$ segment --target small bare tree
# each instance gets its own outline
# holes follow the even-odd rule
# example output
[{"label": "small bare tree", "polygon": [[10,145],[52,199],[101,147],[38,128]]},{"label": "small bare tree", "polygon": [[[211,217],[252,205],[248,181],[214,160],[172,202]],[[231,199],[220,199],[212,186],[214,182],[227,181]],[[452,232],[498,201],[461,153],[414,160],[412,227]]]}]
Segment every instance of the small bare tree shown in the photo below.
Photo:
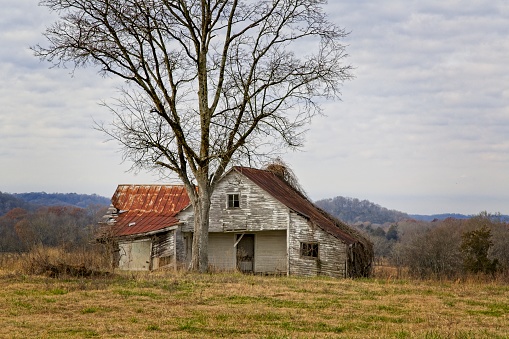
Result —
[{"label": "small bare tree", "polygon": [[192,261],[193,269],[205,271],[208,265],[208,231],[210,198],[218,180],[232,164],[259,160],[261,156],[286,147],[301,146],[303,126],[321,110],[318,105],[320,98],[338,98],[341,84],[351,77],[351,67],[343,64],[346,48],[340,42],[347,32],[328,21],[322,7],[324,0],[43,0],[41,4],[60,14],[60,19],[44,32],[49,44],[32,48],[37,56],[59,66],[70,64],[75,67],[98,66],[102,73],[123,79],[127,84],[116,104],[109,106],[115,117],[112,125],[101,128],[122,145],[125,159],[132,160],[136,169],[153,169],[175,173],[185,185],[194,209],[195,216]]}]

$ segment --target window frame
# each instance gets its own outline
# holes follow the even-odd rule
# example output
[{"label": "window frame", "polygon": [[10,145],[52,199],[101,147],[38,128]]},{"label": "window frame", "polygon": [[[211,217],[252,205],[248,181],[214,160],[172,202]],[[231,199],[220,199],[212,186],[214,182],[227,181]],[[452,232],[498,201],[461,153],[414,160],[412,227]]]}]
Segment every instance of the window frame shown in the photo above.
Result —
[{"label": "window frame", "polygon": [[[226,205],[227,209],[239,209],[240,207],[240,193],[227,193],[226,201]],[[229,204],[232,203],[231,205]]]},{"label": "window frame", "polygon": [[301,258],[317,260],[319,259],[319,243],[315,242],[300,242],[300,256]]}]

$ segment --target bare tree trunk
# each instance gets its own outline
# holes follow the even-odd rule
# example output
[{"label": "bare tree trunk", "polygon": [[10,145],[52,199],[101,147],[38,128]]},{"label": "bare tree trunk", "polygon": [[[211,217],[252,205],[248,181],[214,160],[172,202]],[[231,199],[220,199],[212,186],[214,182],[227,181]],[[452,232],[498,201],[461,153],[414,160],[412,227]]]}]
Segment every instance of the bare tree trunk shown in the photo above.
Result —
[{"label": "bare tree trunk", "polygon": [[196,201],[193,203],[194,213],[194,229],[192,253],[192,264],[191,269],[202,273],[207,271],[208,267],[208,239],[209,223],[210,201],[211,191],[207,179],[207,174],[197,176],[198,189]]}]

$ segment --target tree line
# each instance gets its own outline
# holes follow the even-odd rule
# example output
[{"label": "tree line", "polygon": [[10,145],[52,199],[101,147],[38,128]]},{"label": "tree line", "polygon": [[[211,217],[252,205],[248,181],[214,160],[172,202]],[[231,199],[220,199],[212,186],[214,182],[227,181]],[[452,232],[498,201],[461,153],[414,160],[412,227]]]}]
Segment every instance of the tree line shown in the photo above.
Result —
[{"label": "tree line", "polygon": [[26,209],[17,207],[0,216],[0,252],[23,252],[28,251],[35,246],[41,245],[51,247],[60,247],[75,248],[88,243],[94,239],[94,234],[98,226],[98,222],[105,213],[106,207],[99,205],[91,205],[86,208],[80,208],[72,206],[47,206],[38,208],[34,210]]},{"label": "tree line", "polygon": [[27,202],[13,195],[14,194],[4,193],[0,192],[0,216],[5,214],[11,210],[15,208],[30,209],[31,205]]},{"label": "tree line", "polygon": [[430,222],[411,220],[406,220],[393,223],[389,226],[376,227],[360,225],[360,229],[369,235],[374,244],[376,264],[388,263],[401,269],[406,269],[411,276],[419,278],[457,278],[472,274],[478,274],[493,275],[502,274],[506,276],[509,272],[509,224],[500,216],[483,212],[468,219],[457,219],[451,218]]},{"label": "tree line", "polygon": [[91,205],[100,205],[109,206],[111,199],[95,194],[62,193],[32,192],[27,193],[14,193],[13,195],[32,205],[41,206],[73,206],[82,208],[86,208]]}]

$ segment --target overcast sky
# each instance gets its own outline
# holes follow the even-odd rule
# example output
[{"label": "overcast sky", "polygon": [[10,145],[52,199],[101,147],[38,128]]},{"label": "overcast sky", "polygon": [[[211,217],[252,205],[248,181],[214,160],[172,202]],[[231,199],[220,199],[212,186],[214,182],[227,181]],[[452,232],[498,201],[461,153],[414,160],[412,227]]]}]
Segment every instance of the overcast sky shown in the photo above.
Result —
[{"label": "overcast sky", "polygon": [[[327,10],[334,22],[352,33],[345,41],[348,46],[348,62],[355,67],[355,79],[344,84],[341,102],[326,103],[326,116],[315,119],[307,131],[305,147],[299,152],[287,154],[284,158],[292,167],[309,195],[314,200],[339,196],[366,199],[388,208],[410,213],[426,214],[452,212],[474,214],[484,211],[509,214],[509,1],[502,0],[463,1],[356,0],[352,1],[331,1]],[[28,47],[45,41],[41,33],[55,18],[35,0],[0,0],[0,179],[0,191],[14,193],[37,191],[58,192],[94,193],[110,197],[119,183],[157,183],[157,178],[148,174],[127,172],[131,164],[122,162],[118,146],[93,128],[94,121],[111,121],[111,115],[98,103],[116,96],[117,81],[99,76],[94,69],[77,70],[55,69],[34,57]]]}]

